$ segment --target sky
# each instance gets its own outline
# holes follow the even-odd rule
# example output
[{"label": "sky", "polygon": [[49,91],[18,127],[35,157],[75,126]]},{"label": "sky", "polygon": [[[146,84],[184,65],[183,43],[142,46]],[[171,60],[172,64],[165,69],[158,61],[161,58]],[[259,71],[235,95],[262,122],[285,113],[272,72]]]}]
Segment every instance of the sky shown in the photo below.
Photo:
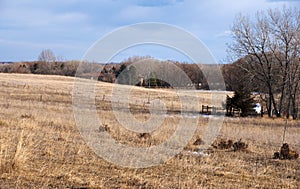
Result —
[{"label": "sky", "polygon": [[[231,42],[230,28],[236,15],[240,13],[251,16],[255,15],[255,12],[284,6],[289,7],[300,7],[300,0],[183,0],[78,0],[53,0],[49,1],[29,0],[0,0],[0,62],[7,61],[33,61],[38,59],[38,55],[45,49],[51,49],[57,57],[62,60],[81,60],[92,45],[100,39],[121,27],[144,22],[155,22],[169,24],[180,28],[190,33],[199,39],[210,51],[218,63],[227,63],[226,44]],[[190,59],[176,50],[161,46],[145,44],[145,45],[134,46],[120,52],[110,60],[113,62],[119,62],[131,56],[144,56],[148,55],[160,59],[165,60],[190,61]]]}]

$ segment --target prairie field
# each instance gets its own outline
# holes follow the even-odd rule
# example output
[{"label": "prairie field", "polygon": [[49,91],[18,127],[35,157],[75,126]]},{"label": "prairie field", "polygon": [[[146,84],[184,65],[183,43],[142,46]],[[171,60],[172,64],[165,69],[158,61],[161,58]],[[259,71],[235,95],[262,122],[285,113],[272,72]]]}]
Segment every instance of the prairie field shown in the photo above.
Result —
[{"label": "prairie field", "polygon": [[[283,160],[273,159],[274,152],[279,151],[282,144],[284,130],[286,124],[285,140],[293,150],[300,153],[300,120],[271,119],[266,117],[240,118],[217,117],[197,114],[202,105],[209,105],[216,101],[224,101],[224,95],[211,92],[196,92],[183,91],[180,96],[170,89],[149,89],[91,81],[92,87],[82,88],[88,90],[76,91],[86,96],[86,102],[74,97],[75,78],[71,77],[23,74],[8,74],[0,73],[0,188],[300,188],[300,160]],[[173,135],[184,116],[185,118],[185,127],[189,129],[196,119],[196,126],[193,134],[179,153],[157,165],[141,168],[125,167],[108,161],[96,153],[83,136],[84,129],[89,129],[93,134],[93,140],[105,132],[120,144],[137,148],[153,147],[161,144]],[[230,149],[207,148],[207,144],[201,142],[216,122],[221,122],[222,126],[214,139],[215,142],[222,140],[231,140],[236,141],[240,139],[248,145],[248,149],[241,151],[234,151]],[[78,109],[87,109],[88,113],[93,107],[101,122],[98,127],[79,128],[76,124],[77,115],[74,115],[74,107]],[[152,118],[159,121],[158,126],[152,130],[149,135],[142,135],[125,128],[119,118],[127,118],[132,122],[145,122]],[[186,104],[181,104],[181,99],[197,99],[198,102],[187,100]],[[183,108],[190,114],[186,115],[179,114]],[[84,83],[85,79],[78,79],[78,83]],[[124,158],[121,151],[119,159]]]}]

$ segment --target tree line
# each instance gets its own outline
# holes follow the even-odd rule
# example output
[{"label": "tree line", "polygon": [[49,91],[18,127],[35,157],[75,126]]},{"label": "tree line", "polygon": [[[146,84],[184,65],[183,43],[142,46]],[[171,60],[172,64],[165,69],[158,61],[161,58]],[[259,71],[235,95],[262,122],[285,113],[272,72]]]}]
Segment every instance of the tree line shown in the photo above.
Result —
[{"label": "tree line", "polygon": [[[14,73],[37,74],[62,75],[63,76],[77,76],[91,79],[92,78],[97,80],[106,82],[140,86],[149,87],[185,87],[189,86],[198,89],[210,89],[199,66],[195,64],[173,61],[162,61],[149,57],[143,57],[135,56],[127,59],[120,63],[91,63],[76,61],[57,61],[52,57],[49,59],[40,59],[39,61],[25,62],[17,62],[9,64],[0,64],[0,72],[5,73]],[[178,70],[182,70],[190,80],[191,83],[185,83],[178,81],[176,86],[169,82],[168,83],[166,78],[170,78],[174,80],[179,80],[175,77],[179,75]],[[82,68],[79,73],[77,70],[80,64]],[[48,57],[43,50],[43,57]],[[153,67],[141,66],[144,65],[150,65]],[[137,66],[136,62],[142,62]],[[212,70],[214,69],[214,65],[212,65]],[[160,77],[164,75],[164,79]],[[138,72],[136,69],[139,67]]]}]

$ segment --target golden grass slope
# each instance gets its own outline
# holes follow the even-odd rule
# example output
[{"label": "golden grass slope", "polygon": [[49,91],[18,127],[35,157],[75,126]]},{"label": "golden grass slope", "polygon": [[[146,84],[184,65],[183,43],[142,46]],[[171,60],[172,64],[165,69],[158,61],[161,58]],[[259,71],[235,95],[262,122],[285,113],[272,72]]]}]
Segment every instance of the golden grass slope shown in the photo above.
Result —
[{"label": "golden grass slope", "polygon": [[[99,157],[86,145],[75,124],[72,108],[72,91],[74,83],[74,78],[57,76],[10,74],[0,74],[0,188],[125,188],[298,188],[300,184],[300,169],[299,160],[285,161],[272,159],[273,153],[280,149],[284,123],[283,119],[251,118],[226,118],[218,138],[231,139],[235,141],[241,138],[249,145],[247,152],[234,152],[230,150],[211,150],[208,155],[190,152],[202,146],[194,145],[195,140],[204,136],[209,117],[199,117],[199,123],[193,138],[180,154],[159,166],[141,169],[123,168],[108,162]],[[96,89],[96,106],[100,117],[109,128],[109,134],[121,143],[134,146],[143,146],[156,145],[166,140],[175,130],[180,117],[175,114],[166,118],[160,128],[151,133],[151,137],[141,138],[139,134],[127,130],[119,126],[110,105],[112,84],[98,82]],[[162,90],[135,88],[131,90],[130,105],[136,119],[141,120],[146,120],[150,117],[147,102],[157,98],[162,100],[170,110],[181,110],[177,95],[171,90]],[[289,121],[289,125],[286,135],[286,142],[299,152],[300,148],[300,132],[299,121]],[[197,105],[210,103],[210,94],[201,93]]]}]

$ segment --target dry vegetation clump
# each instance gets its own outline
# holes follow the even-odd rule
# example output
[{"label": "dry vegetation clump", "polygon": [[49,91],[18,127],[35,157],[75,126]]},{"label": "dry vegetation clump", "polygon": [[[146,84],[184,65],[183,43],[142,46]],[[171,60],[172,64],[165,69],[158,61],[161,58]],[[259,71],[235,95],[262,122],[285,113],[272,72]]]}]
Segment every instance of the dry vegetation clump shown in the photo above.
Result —
[{"label": "dry vegetation clump", "polygon": [[248,144],[247,144],[240,139],[236,142],[233,142],[233,140],[229,139],[228,140],[224,139],[218,139],[220,140],[216,140],[212,145],[215,149],[221,149],[219,150],[229,149],[233,149],[234,152],[239,151],[244,151],[248,148]]},{"label": "dry vegetation clump", "polygon": [[299,154],[295,151],[291,149],[287,143],[284,143],[281,148],[280,151],[281,152],[275,152],[274,155],[274,159],[279,159],[284,160],[289,159],[287,160],[296,159],[299,157]]},{"label": "dry vegetation clump", "polygon": [[151,138],[151,134],[149,133],[138,133],[138,137],[141,139],[145,139],[143,140],[150,139]]},{"label": "dry vegetation clump", "polygon": [[99,132],[110,132],[110,128],[107,124],[103,124],[99,126]]},{"label": "dry vegetation clump", "polygon": [[234,151],[239,151],[246,150],[248,148],[248,144],[246,144],[246,143],[241,140],[243,139],[240,139],[240,140],[234,143],[233,144]]},{"label": "dry vegetation clump", "polygon": [[216,140],[212,145],[215,149],[222,149],[220,150],[228,149],[232,149],[233,145],[233,141],[230,139],[227,140],[223,139],[218,139],[220,140]]},{"label": "dry vegetation clump", "polygon": [[204,144],[203,140],[198,136],[194,142],[193,145],[199,145]]},{"label": "dry vegetation clump", "polygon": [[184,150],[190,152],[198,152],[200,149],[202,144],[203,145],[204,145],[204,141],[202,140],[201,135],[197,135],[193,136],[189,143],[184,147]]}]

